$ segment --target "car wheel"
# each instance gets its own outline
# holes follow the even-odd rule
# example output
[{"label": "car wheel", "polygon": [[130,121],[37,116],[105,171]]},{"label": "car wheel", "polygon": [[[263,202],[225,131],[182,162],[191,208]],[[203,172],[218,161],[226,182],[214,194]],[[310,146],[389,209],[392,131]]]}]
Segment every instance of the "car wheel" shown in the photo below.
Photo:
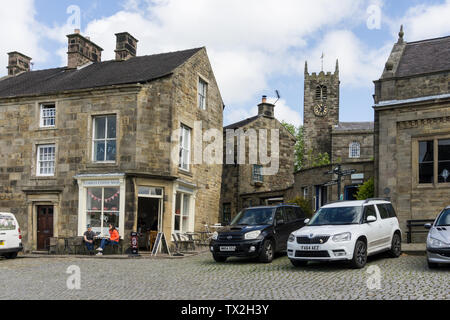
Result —
[{"label": "car wheel", "polygon": [[16,258],[18,254],[17,252],[13,252],[13,253],[6,254],[3,256],[7,259],[14,259]]},{"label": "car wheel", "polygon": [[401,238],[399,234],[395,233],[393,237],[392,242],[391,250],[389,252],[390,256],[394,258],[396,258],[400,257],[402,250]]},{"label": "car wheel", "polygon": [[307,266],[308,262],[308,261],[292,260],[290,260],[293,266],[296,267],[303,267]]},{"label": "car wheel", "polygon": [[226,262],[227,258],[228,257],[216,256],[218,255],[213,255],[214,260],[217,262],[221,263]]},{"label": "car wheel", "polygon": [[428,259],[427,263],[428,261],[428,265],[429,269],[435,269],[440,265],[437,263],[430,262]]},{"label": "car wheel", "polygon": [[265,263],[270,263],[273,261],[274,255],[274,245],[273,241],[269,240],[265,240],[263,244],[262,250],[259,259],[259,261]]},{"label": "car wheel", "polygon": [[351,262],[352,267],[356,269],[360,269],[364,268],[367,263],[367,246],[365,242],[361,240],[358,240],[355,245],[354,253]]}]

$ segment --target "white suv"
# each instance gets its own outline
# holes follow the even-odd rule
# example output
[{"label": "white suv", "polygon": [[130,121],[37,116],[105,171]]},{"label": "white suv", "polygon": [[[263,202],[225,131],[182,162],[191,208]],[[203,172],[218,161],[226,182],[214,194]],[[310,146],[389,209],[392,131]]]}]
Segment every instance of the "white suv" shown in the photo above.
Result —
[{"label": "white suv", "polygon": [[0,255],[8,259],[13,259],[17,257],[18,252],[23,250],[22,243],[22,239],[21,232],[17,221],[14,215],[10,213],[0,213]]},{"label": "white suv", "polygon": [[350,261],[353,268],[363,268],[367,262],[367,256],[386,251],[393,257],[399,257],[401,253],[401,232],[394,208],[389,201],[377,199],[369,199],[365,201],[350,201],[328,204],[320,209],[311,220],[306,220],[306,226],[290,235],[287,246],[288,250],[288,256],[294,266],[304,266],[310,261]]}]

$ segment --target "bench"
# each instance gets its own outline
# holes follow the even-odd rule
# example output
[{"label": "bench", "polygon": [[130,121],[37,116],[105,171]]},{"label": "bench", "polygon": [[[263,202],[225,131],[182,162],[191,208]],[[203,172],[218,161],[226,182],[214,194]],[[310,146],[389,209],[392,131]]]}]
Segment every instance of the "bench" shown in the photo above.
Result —
[{"label": "bench", "polygon": [[[407,242],[408,244],[412,243],[412,234],[420,234],[418,233],[428,234],[429,231],[425,229],[425,224],[431,223],[432,224],[436,220],[407,220]],[[417,230],[417,228],[421,228],[424,230]]]}]

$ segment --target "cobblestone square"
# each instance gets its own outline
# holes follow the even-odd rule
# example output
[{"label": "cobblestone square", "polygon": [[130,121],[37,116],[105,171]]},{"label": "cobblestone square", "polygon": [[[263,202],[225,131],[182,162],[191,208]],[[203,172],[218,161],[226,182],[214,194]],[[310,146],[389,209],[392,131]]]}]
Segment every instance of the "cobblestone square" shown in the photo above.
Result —
[{"label": "cobblestone square", "polygon": [[[94,299],[173,300],[231,300],[235,299],[256,300],[273,299],[277,300],[318,299],[386,299],[390,300],[411,299],[450,299],[449,284],[450,268],[446,267],[435,270],[428,270],[425,256],[403,256],[398,259],[390,259],[383,255],[370,258],[368,266],[362,270],[351,270],[344,264],[310,264],[307,268],[294,269],[286,256],[279,257],[271,264],[260,264],[250,260],[232,259],[223,264],[215,263],[209,253],[196,256],[180,259],[137,259],[125,260],[121,259],[37,258],[19,258],[15,260],[0,260],[0,282],[2,286],[0,293],[0,299],[58,299],[90,300]],[[81,290],[71,290],[67,289],[67,269],[71,266],[79,266],[81,274]],[[370,278],[379,269],[381,289],[369,290]]]}]

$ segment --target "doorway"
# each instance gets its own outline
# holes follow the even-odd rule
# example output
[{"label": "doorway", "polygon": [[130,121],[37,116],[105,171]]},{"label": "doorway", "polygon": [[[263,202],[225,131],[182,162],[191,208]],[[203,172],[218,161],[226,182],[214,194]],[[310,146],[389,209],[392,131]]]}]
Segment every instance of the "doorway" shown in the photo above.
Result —
[{"label": "doorway", "polygon": [[138,216],[137,231],[140,236],[139,244],[140,250],[144,250],[150,251],[158,233],[160,225],[160,219],[161,199],[157,198],[151,198],[139,197],[138,202]]},{"label": "doorway", "polygon": [[38,206],[37,209],[37,250],[47,250],[50,238],[53,237],[54,233],[53,226],[54,210],[53,206]]},{"label": "doorway", "polygon": [[359,188],[359,186],[346,186],[345,189],[345,200],[348,201],[357,200],[357,195]]}]

